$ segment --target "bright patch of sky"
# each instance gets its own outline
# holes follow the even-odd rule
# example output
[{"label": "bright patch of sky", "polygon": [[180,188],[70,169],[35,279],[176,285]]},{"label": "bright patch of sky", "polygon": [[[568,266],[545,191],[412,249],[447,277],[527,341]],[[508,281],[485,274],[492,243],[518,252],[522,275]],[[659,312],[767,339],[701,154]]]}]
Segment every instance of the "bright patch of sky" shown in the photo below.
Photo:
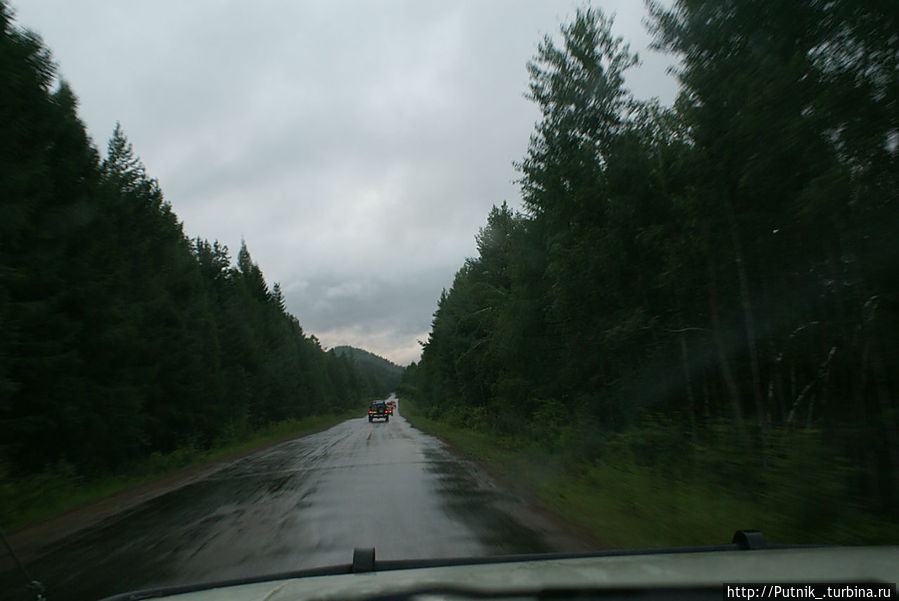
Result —
[{"label": "bright patch of sky", "polygon": [[[101,152],[118,120],[152,176],[156,177],[188,235],[220,240],[236,256],[242,237],[270,285],[280,282],[290,312],[327,347],[346,344],[364,348],[402,365],[417,360],[440,295],[466,258],[475,254],[474,237],[493,205],[521,206],[513,162],[523,158],[539,112],[524,96],[528,82],[526,67],[544,34],[555,35],[584,3],[558,0],[423,1],[419,0],[294,2],[286,0],[237,1],[125,0],[20,0],[12,3],[18,25],[39,33],[80,101],[80,115]],[[674,59],[649,50],[645,6],[635,0],[590,2],[615,18],[614,30],[640,55],[642,65],[629,73],[627,84],[637,97],[674,102],[676,82],[666,71]]]}]

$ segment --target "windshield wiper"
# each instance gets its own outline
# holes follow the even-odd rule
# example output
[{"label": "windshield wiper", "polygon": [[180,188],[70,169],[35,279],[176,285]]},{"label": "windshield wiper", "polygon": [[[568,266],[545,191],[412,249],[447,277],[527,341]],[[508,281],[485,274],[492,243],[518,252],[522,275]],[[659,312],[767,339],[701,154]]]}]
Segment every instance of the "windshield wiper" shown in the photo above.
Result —
[{"label": "windshield wiper", "polygon": [[6,537],[2,529],[0,529],[0,538],[2,538],[3,542],[18,568],[28,583],[28,588],[34,591],[37,601],[46,601],[45,590],[43,584],[39,581],[31,577],[31,576],[14,551],[12,546]]}]

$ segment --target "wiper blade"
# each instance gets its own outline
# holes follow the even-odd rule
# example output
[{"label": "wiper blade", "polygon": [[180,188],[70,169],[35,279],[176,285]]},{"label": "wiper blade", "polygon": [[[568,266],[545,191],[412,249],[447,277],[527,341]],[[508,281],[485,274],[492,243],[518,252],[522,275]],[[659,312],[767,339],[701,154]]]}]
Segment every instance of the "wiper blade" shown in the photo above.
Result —
[{"label": "wiper blade", "polygon": [[18,568],[28,583],[28,588],[34,591],[37,601],[46,601],[45,590],[43,585],[40,581],[33,579],[29,573],[21,562],[1,528],[0,530],[0,538],[3,542]]}]

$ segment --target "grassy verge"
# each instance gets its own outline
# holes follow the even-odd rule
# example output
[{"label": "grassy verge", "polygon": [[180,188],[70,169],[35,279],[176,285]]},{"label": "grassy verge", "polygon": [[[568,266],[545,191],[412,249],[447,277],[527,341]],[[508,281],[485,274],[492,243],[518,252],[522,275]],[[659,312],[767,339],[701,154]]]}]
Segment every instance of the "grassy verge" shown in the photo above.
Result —
[{"label": "grassy verge", "polygon": [[279,422],[240,438],[209,449],[183,448],[168,454],[154,453],[146,462],[123,473],[103,475],[88,479],[78,476],[69,466],[61,465],[51,471],[16,480],[4,479],[0,484],[0,524],[7,532],[17,530],[99,500],[159,480],[183,473],[283,441],[315,432],[360,415],[359,409],[343,413],[319,415]]},{"label": "grassy verge", "polygon": [[[583,525],[580,520],[570,519],[573,514],[554,502],[558,497],[557,491],[570,479],[562,459],[549,453],[535,442],[509,438],[497,438],[469,428],[456,427],[445,422],[428,418],[415,406],[414,402],[404,398],[402,402],[402,415],[415,427],[448,443],[457,450],[474,459],[505,485],[517,491],[536,498],[559,515],[577,525]],[[587,529],[591,535],[596,533],[591,529]]]},{"label": "grassy verge", "polygon": [[600,457],[576,460],[569,454],[550,451],[533,441],[495,438],[479,432],[427,418],[408,400],[402,399],[403,414],[415,426],[442,439],[473,458],[501,480],[537,499],[545,508],[578,527],[601,548],[626,548],[725,543],[737,529],[760,529],[771,542],[838,544],[896,544],[899,539],[899,523],[866,513],[844,489],[845,468],[827,463],[815,442],[784,459],[772,459],[763,469],[747,464],[744,453],[725,442],[699,451],[680,441],[681,449],[664,447],[670,440],[662,428],[635,430],[604,446]]}]

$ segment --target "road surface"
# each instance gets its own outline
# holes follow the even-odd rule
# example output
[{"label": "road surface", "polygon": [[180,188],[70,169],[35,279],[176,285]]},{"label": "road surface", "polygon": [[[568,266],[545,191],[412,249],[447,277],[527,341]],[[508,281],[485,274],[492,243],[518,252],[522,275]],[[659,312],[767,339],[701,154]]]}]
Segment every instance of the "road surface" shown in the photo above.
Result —
[{"label": "road surface", "polygon": [[[494,483],[470,463],[451,454],[443,443],[413,428],[400,414],[386,422],[369,423],[365,417],[349,420],[323,432],[293,440],[227,464],[210,475],[152,499],[54,543],[27,566],[33,577],[45,583],[49,599],[88,600],[139,588],[236,578],[351,562],[354,547],[375,547],[377,559],[396,559],[473,556],[580,549],[578,541],[558,529]],[[0,599],[34,599],[23,592],[18,572],[0,573]]]}]

